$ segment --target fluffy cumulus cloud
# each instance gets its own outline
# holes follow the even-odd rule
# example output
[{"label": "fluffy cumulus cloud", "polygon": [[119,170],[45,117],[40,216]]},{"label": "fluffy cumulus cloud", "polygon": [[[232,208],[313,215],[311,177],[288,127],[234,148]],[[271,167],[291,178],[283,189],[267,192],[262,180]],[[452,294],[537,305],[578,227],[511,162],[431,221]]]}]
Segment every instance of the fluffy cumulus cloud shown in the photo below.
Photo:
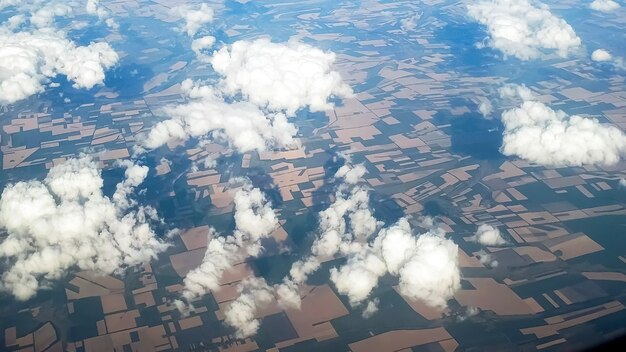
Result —
[{"label": "fluffy cumulus cloud", "polygon": [[212,230],[209,234],[209,242],[204,258],[200,266],[190,271],[184,279],[182,297],[189,303],[213,290],[218,289],[220,280],[224,272],[246,256],[257,256],[262,252],[261,240],[269,236],[278,227],[278,220],[270,204],[259,189],[246,185],[236,193],[234,198],[235,208],[235,216],[236,229],[232,235],[220,236]]},{"label": "fluffy cumulus cloud", "polygon": [[55,17],[66,16],[72,12],[72,8],[69,6],[64,4],[51,2],[36,10],[31,13],[30,20],[31,24],[38,28],[49,28],[54,24]]},{"label": "fluffy cumulus cloud", "polygon": [[622,131],[616,127],[600,123],[597,119],[583,117],[575,115],[569,117],[564,111],[555,111],[541,102],[535,100],[525,87],[518,90],[523,101],[521,105],[506,111],[502,115],[502,121],[504,125],[503,143],[500,150],[506,156],[517,156],[528,161],[547,166],[579,166],[587,164],[604,165],[613,165],[620,161],[626,150],[626,137]]},{"label": "fluffy cumulus cloud", "polygon": [[614,57],[611,53],[606,50],[602,49],[598,49],[592,52],[591,59],[596,62],[609,63],[613,65],[619,69],[626,70],[626,64],[623,58],[619,57]]},{"label": "fluffy cumulus cloud", "polygon": [[304,44],[293,42],[282,44],[273,43],[266,38],[253,41],[239,41],[230,46],[224,46],[211,57],[202,52],[214,44],[215,38],[206,36],[193,40],[192,48],[201,60],[207,59],[222,78],[217,86],[203,85],[187,80],[182,83],[182,91],[189,99],[188,103],[165,107],[164,112],[170,119],[157,124],[142,141],[138,152],[159,147],[171,141],[182,141],[192,138],[225,139],[236,151],[245,152],[254,150],[262,151],[268,148],[287,148],[295,145],[294,137],[298,130],[286,119],[299,109],[307,107],[314,111],[332,108],[329,98],[352,96],[351,88],[342,82],[339,73],[331,69],[335,55]]},{"label": "fluffy cumulus cloud", "polygon": [[338,178],[343,178],[347,184],[356,184],[361,181],[362,177],[365,175],[366,171],[365,167],[362,165],[351,166],[349,165],[344,165],[336,172],[335,177]]},{"label": "fluffy cumulus cloud", "polygon": [[213,9],[203,2],[201,5],[183,5],[172,8],[172,13],[183,20],[184,22],[183,30],[191,37],[195,36],[198,31],[202,28],[202,26],[213,21],[214,15]]},{"label": "fluffy cumulus cloud", "polygon": [[290,115],[301,108],[308,107],[313,111],[329,110],[333,105],[328,101],[332,96],[341,97],[351,97],[352,89],[342,81],[340,74],[332,69],[336,54],[329,52],[325,52],[309,45],[293,41],[286,43],[274,43],[264,38],[251,41],[238,41],[217,51],[211,60],[214,70],[223,76],[222,87],[226,93],[233,95],[240,93],[244,98],[257,105],[275,111],[285,111]]},{"label": "fluffy cumulus cloud", "polygon": [[[335,202],[319,214],[319,228],[309,256],[295,262],[282,283],[270,286],[263,279],[253,278],[243,280],[239,286],[240,296],[229,305],[225,312],[225,323],[235,329],[237,338],[244,338],[254,335],[260,326],[256,317],[259,309],[276,299],[284,308],[299,308],[301,303],[300,287],[312,273],[319,269],[321,261],[339,255],[347,257],[347,262],[340,267],[331,269],[330,276],[339,293],[346,295],[353,306],[363,306],[363,316],[368,318],[378,310],[379,299],[370,297],[381,277],[388,274],[399,277],[399,290],[409,298],[422,300],[431,306],[444,307],[460,286],[460,273],[458,267],[458,247],[446,237],[444,231],[434,226],[431,218],[419,225],[431,227],[426,233],[415,235],[407,219],[402,219],[392,226],[386,227],[375,219],[369,207],[369,194],[363,187],[357,184],[363,175],[362,166],[348,165],[335,176],[344,179],[337,190]],[[183,297],[189,301],[219,287],[219,279],[224,271],[240,258],[240,253],[255,254],[257,246],[251,244],[266,236],[276,225],[275,218],[260,194],[253,196],[247,194],[236,199],[235,217],[238,231],[251,232],[250,239],[237,239],[237,234],[227,237],[212,237],[203,264],[186,276]],[[358,180],[353,180],[347,175],[359,174]],[[262,217],[258,209],[266,209]],[[179,301],[177,305],[184,308],[184,303]],[[253,225],[246,230],[245,224]],[[249,189],[243,192],[257,192]]]},{"label": "fluffy cumulus cloud", "polygon": [[15,32],[11,25],[0,27],[0,103],[9,104],[27,98],[32,95],[43,91],[45,85],[49,80],[60,74],[67,76],[68,80],[73,81],[76,88],[85,88],[89,89],[104,82],[106,70],[116,64],[119,58],[117,54],[107,43],[99,42],[83,46],[76,45],[73,41],[69,40],[64,32],[58,31],[50,27],[55,16],[65,14],[69,7],[63,5],[42,7],[31,16],[31,23],[40,29],[30,31],[26,30]]},{"label": "fluffy cumulus cloud", "polygon": [[620,6],[616,1],[612,0],[595,0],[590,4],[590,8],[597,11],[606,12],[611,12],[621,7]]},{"label": "fluffy cumulus cloud", "polygon": [[434,307],[445,307],[447,302],[460,287],[460,273],[458,267],[458,248],[452,241],[441,236],[438,230],[431,231],[415,236],[407,220],[402,218],[398,223],[388,228],[383,228],[378,234],[372,246],[366,246],[354,256],[350,256],[347,263],[338,269],[331,269],[331,279],[337,288],[339,292],[348,296],[351,304],[357,305],[366,300],[377,285],[378,279],[388,273],[399,278],[399,289],[402,294],[412,299],[421,300]]},{"label": "fluffy cumulus cloud", "polygon": [[607,51],[603,49],[597,49],[592,53],[591,57],[593,61],[600,62],[611,61],[612,59],[612,55]]},{"label": "fluffy cumulus cloud", "polygon": [[340,294],[347,295],[351,305],[356,306],[367,299],[372,290],[378,285],[378,279],[387,273],[387,269],[384,261],[372,251],[365,250],[349,257],[348,262],[339,268],[332,268],[330,272],[330,278]]},{"label": "fluffy cumulus cloud", "polygon": [[546,5],[533,0],[481,0],[468,5],[468,14],[471,18],[485,26],[489,35],[489,41],[488,45],[501,51],[506,55],[516,57],[522,60],[526,60],[538,58],[545,54],[552,53],[565,57],[581,46],[581,40],[570,25],[564,20],[554,15]]},{"label": "fluffy cumulus cloud", "polygon": [[83,156],[53,167],[43,181],[25,181],[9,185],[3,190],[0,200],[0,226],[7,234],[0,244],[0,255],[8,264],[2,276],[1,288],[11,293],[18,299],[25,300],[35,295],[38,289],[61,277],[70,269],[89,270],[102,273],[118,273],[130,266],[140,264],[153,258],[167,246],[157,238],[149,223],[158,219],[154,208],[137,206],[130,198],[135,187],[142,183],[147,174],[147,167],[126,163],[125,179],[118,185],[112,198],[102,194],[103,181],[97,164],[88,157]]},{"label": "fluffy cumulus cloud", "polygon": [[[347,263],[339,267],[331,269],[331,280],[340,294],[346,295],[353,306],[358,306],[367,301],[363,314],[368,317],[375,311],[370,295],[382,276],[390,274],[399,278],[401,292],[408,297],[421,300],[432,306],[443,307],[460,286],[460,273],[458,267],[458,247],[450,240],[445,237],[445,233],[433,225],[431,220],[422,224],[431,227],[426,233],[415,235],[407,219],[403,218],[393,225],[386,227],[375,219],[369,207],[369,196],[367,190],[358,185],[351,184],[344,177],[344,185],[338,189],[335,201],[325,210],[320,213],[319,233],[312,246],[311,255],[295,262],[283,284],[282,290],[290,296],[282,295],[277,291],[279,299],[288,306],[298,306],[296,291],[299,285],[305,282],[309,275],[318,269],[321,261],[338,255],[347,256]],[[351,169],[340,172],[342,176],[350,175]],[[346,168],[355,168],[348,164]]]},{"label": "fluffy cumulus cloud", "polygon": [[224,314],[224,322],[235,329],[235,337],[242,339],[254,335],[258,330],[260,324],[256,316],[257,311],[274,300],[273,289],[266,283],[264,279],[258,278],[250,278],[242,281],[238,289],[241,294],[234,301],[229,304]]},{"label": "fluffy cumulus cloud", "polygon": [[477,229],[475,235],[470,238],[470,240],[481,244],[485,246],[496,246],[506,244],[506,240],[502,236],[498,229],[488,224],[481,224]]},{"label": "fluffy cumulus cloud", "polygon": [[295,126],[287,121],[286,115],[279,113],[267,113],[262,111],[255,105],[245,101],[239,102],[227,103],[216,89],[210,86],[204,86],[186,79],[181,86],[183,91],[190,101],[184,104],[167,106],[164,110],[165,115],[171,118],[155,125],[141,143],[144,148],[155,149],[171,141],[183,141],[193,137],[198,138],[212,137],[225,139],[231,146],[241,152],[256,150],[262,151],[269,147],[285,147],[294,144],[293,136],[297,133]]}]

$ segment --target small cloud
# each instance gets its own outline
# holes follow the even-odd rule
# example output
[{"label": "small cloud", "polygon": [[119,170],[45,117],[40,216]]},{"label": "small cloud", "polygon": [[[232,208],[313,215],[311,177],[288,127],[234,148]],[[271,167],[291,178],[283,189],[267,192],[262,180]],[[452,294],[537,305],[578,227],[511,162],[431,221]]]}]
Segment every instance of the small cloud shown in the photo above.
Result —
[{"label": "small cloud", "polygon": [[474,236],[470,237],[470,240],[481,244],[485,246],[497,246],[502,245],[507,243],[503,237],[498,229],[488,224],[481,224],[478,228]]},{"label": "small cloud", "polygon": [[590,4],[590,8],[597,11],[608,13],[620,8],[620,4],[613,0],[595,0]]},{"label": "small cloud", "polygon": [[611,61],[612,59],[612,55],[607,51],[603,49],[597,49],[592,53],[591,57],[593,61],[600,62]]},{"label": "small cloud", "polygon": [[191,47],[194,52],[199,59],[204,62],[209,62],[210,58],[205,52],[206,50],[211,48],[214,45],[216,38],[212,36],[204,36],[193,40]]},{"label": "small cloud", "polygon": [[349,164],[345,164],[335,173],[334,178],[343,178],[345,183],[352,185],[356,184],[363,181],[362,178],[365,175],[366,171],[365,167],[361,164],[354,166]]},{"label": "small cloud", "polygon": [[368,319],[374,315],[379,310],[379,306],[380,300],[377,298],[374,299],[369,301],[368,302],[365,308],[362,313],[362,317],[365,319]]},{"label": "small cloud", "polygon": [[489,117],[493,111],[493,105],[488,99],[484,98],[479,100],[481,101],[480,102],[478,108],[480,113],[485,117]]}]

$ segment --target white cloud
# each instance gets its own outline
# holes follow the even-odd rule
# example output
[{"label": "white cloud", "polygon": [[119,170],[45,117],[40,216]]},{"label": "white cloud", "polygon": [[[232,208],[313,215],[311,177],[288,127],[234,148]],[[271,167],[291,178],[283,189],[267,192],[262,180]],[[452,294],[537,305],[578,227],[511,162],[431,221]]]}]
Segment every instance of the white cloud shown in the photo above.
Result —
[{"label": "white cloud", "polygon": [[621,7],[620,6],[616,1],[610,0],[595,0],[590,4],[590,8],[594,10],[604,12],[606,13],[611,12]]},{"label": "white cloud", "polygon": [[619,181],[618,185],[621,187],[626,188],[626,180],[625,178],[621,178]]},{"label": "white cloud", "polygon": [[296,261],[292,266],[289,273],[293,281],[298,284],[304,283],[307,279],[309,275],[317,270],[321,263],[316,257],[312,256],[306,258],[302,260]]},{"label": "white cloud", "polygon": [[[356,187],[347,193],[342,192],[341,190],[336,193],[336,198],[329,208],[319,213],[320,223],[319,227],[320,234],[313,244],[312,251],[316,256],[326,257],[330,257],[339,252],[346,253],[352,252],[353,239],[365,240],[371,236],[379,224],[374,217],[369,207],[369,196],[367,191],[360,187]],[[348,218],[350,221],[349,226],[347,223]],[[353,219],[361,221],[352,221]]]},{"label": "white cloud", "polygon": [[206,295],[209,291],[218,289],[221,278],[224,272],[233,266],[239,257],[239,247],[233,243],[232,238],[226,237],[217,237],[213,230],[208,234],[209,240],[206,252],[201,265],[195,268],[188,273],[183,281],[184,289],[181,296],[188,302]]},{"label": "white cloud", "polygon": [[[413,299],[420,299],[432,306],[443,307],[460,286],[460,273],[458,267],[458,247],[450,240],[445,238],[445,231],[432,227],[428,232],[415,236],[407,220],[403,218],[395,225],[382,229],[375,234],[381,223],[375,220],[369,207],[369,196],[362,187],[345,182],[338,189],[335,200],[327,209],[320,213],[319,234],[312,247],[312,254],[294,263],[289,274],[280,284],[270,286],[261,278],[244,279],[239,287],[241,294],[225,311],[225,323],[235,328],[237,338],[244,338],[254,335],[258,330],[257,311],[275,299],[285,308],[299,308],[301,303],[299,288],[313,272],[319,269],[321,259],[329,259],[338,254],[347,257],[347,264],[331,269],[330,276],[339,293],[347,295],[352,305],[357,306],[367,301],[362,314],[367,318],[378,310],[379,299],[370,299],[371,292],[378,284],[379,278],[389,273],[400,278],[400,292]],[[219,287],[219,280],[223,272],[233,264],[239,253],[246,249],[249,254],[257,253],[251,243],[267,235],[277,222],[272,212],[260,193],[256,196],[244,195],[235,198],[237,230],[247,232],[250,239],[239,239],[235,236],[211,238],[203,264],[187,275],[183,295],[187,302]],[[429,227],[435,226],[433,219],[422,219],[421,225]],[[335,177],[348,174],[354,167],[348,164],[347,169]],[[177,305],[182,312],[188,307],[180,300]],[[265,209],[252,215],[247,209]],[[360,173],[355,183],[361,182],[364,174]],[[375,235],[374,241],[368,240]]]},{"label": "white cloud", "polygon": [[[357,306],[369,298],[372,290],[378,285],[379,278],[387,274],[399,277],[401,293],[413,299],[420,299],[432,306],[443,307],[460,286],[460,273],[458,267],[458,247],[450,240],[445,238],[445,232],[435,227],[432,219],[423,219],[421,224],[432,229],[415,237],[408,221],[404,218],[400,219],[397,224],[377,230],[383,225],[375,219],[369,207],[369,196],[366,190],[359,186],[350,187],[347,181],[337,192],[335,201],[325,210],[319,213],[320,222],[318,236],[312,246],[311,255],[295,263],[291,268],[289,277],[284,281],[291,285],[290,292],[296,290],[295,286],[305,282],[309,275],[318,269],[321,259],[329,259],[336,255],[342,255],[348,258],[347,263],[341,267],[331,269],[331,280],[340,294],[347,295],[352,306]],[[340,174],[349,174],[345,170]],[[372,307],[365,307],[367,312]]]},{"label": "white cloud", "polygon": [[499,93],[501,98],[509,100],[515,100],[519,99],[526,100],[536,100],[536,95],[528,88],[524,85],[508,84],[499,89]]},{"label": "white cloud", "polygon": [[481,98],[479,104],[478,109],[479,107],[479,112],[485,117],[489,117],[493,111],[493,106],[491,102],[487,99],[485,98]]},{"label": "white cloud", "polygon": [[361,164],[353,166],[347,164],[344,165],[336,172],[335,177],[338,178],[343,178],[347,184],[355,184],[361,182],[362,178],[366,172],[365,167]]},{"label": "white cloud", "polygon": [[64,4],[58,3],[49,3],[35,11],[31,14],[30,19],[31,24],[38,28],[50,28],[54,23],[55,16],[56,17],[66,16],[72,13],[72,8]]},{"label": "white cloud", "polygon": [[458,267],[458,248],[452,241],[441,236],[437,231],[429,232],[414,236],[407,220],[403,218],[396,224],[388,228],[382,228],[372,245],[362,244],[359,250],[353,253],[348,253],[348,262],[338,269],[331,269],[331,280],[337,288],[338,292],[348,296],[351,305],[356,306],[368,299],[372,290],[377,286],[379,278],[388,273],[398,277],[400,281],[399,288],[402,294],[412,299],[422,300],[429,305],[442,308],[446,306],[447,302],[460,287],[460,273]]},{"label": "white cloud", "polygon": [[94,15],[98,15],[99,11],[101,11],[100,4],[100,0],[87,0],[85,7],[86,12],[89,14]]},{"label": "white cloud", "polygon": [[581,40],[576,34],[571,26],[564,20],[553,15],[547,6],[536,1],[524,0],[483,0],[468,5],[468,15],[476,21],[486,26],[489,34],[489,45],[501,51],[506,55],[514,56],[522,60],[537,59],[545,54],[554,52],[560,56],[565,57],[581,46]]},{"label": "white cloud", "polygon": [[579,166],[588,164],[601,165],[613,165],[620,161],[626,150],[626,138],[621,130],[615,127],[601,123],[595,118],[585,118],[577,115],[569,116],[562,111],[555,111],[544,104],[525,95],[521,106],[505,111],[502,115],[502,121],[505,127],[501,152],[509,157],[514,155],[531,162],[551,166]]},{"label": "white cloud", "polygon": [[204,51],[211,48],[215,44],[216,38],[212,36],[204,36],[193,40],[191,47],[194,52],[200,61],[209,62],[210,58]]},{"label": "white cloud", "polygon": [[229,46],[225,46],[215,53],[211,61],[215,71],[224,77],[221,83],[222,88],[227,94],[234,95],[240,93],[249,101],[261,107],[274,111],[286,111],[288,115],[294,114],[297,110],[308,106],[313,111],[320,111],[332,108],[332,104],[328,100],[333,96],[343,98],[352,96],[352,89],[343,82],[338,72],[331,69],[336,57],[333,52],[325,52],[309,45],[292,41],[285,43],[273,43],[268,39],[258,39],[253,41],[238,41]]},{"label": "white cloud", "polygon": [[[218,88],[198,84],[187,80],[182,83],[183,93],[191,100],[187,103],[165,107],[164,112],[170,119],[157,124],[140,143],[137,152],[143,152],[144,148],[155,149],[171,141],[183,141],[193,137],[200,138],[222,137],[240,152],[290,147],[296,144],[293,138],[297,131],[294,125],[288,122],[287,117],[299,109],[307,106],[315,111],[332,107],[328,100],[332,96],[344,97],[352,94],[350,87],[341,82],[339,74],[330,68],[336,57],[308,45],[292,42],[281,44],[272,43],[266,39],[259,39],[251,42],[241,41],[218,50],[210,60],[215,70],[223,76]],[[215,38],[207,36],[196,39],[192,45],[201,59],[204,55],[201,50],[213,44]],[[240,93],[243,100],[231,100]]]},{"label": "white cloud", "polygon": [[228,236],[219,236],[214,230],[210,230],[208,246],[203,261],[200,266],[190,271],[183,281],[184,289],[181,296],[188,302],[203,296],[211,290],[218,290],[220,280],[224,272],[246,256],[258,256],[262,250],[261,239],[268,237],[278,227],[278,220],[270,204],[260,190],[249,185],[245,185],[242,189],[238,190],[234,197],[235,209],[235,220],[236,228],[233,234]]},{"label": "white cloud", "polygon": [[213,9],[203,2],[201,5],[183,5],[172,8],[172,13],[185,21],[184,27],[183,29],[189,37],[193,37],[200,29],[204,25],[213,21],[214,15]]},{"label": "white cloud", "polygon": [[100,5],[100,0],[87,0],[86,7],[85,5],[85,10],[88,14],[96,16],[101,20],[105,21],[105,24],[109,27],[113,29],[118,29],[119,25],[115,21],[114,19],[110,18],[110,14],[107,9]]},{"label": "white cloud", "polygon": [[609,62],[619,69],[626,70],[626,65],[623,58],[619,57],[613,57],[611,53],[603,49],[597,49],[591,54],[591,59],[596,62]]},{"label": "white cloud", "polygon": [[368,319],[374,315],[379,309],[378,305],[379,306],[380,301],[377,297],[376,299],[368,301],[368,302],[365,308],[362,313],[362,317],[365,319]]},{"label": "white cloud", "polygon": [[458,267],[458,247],[450,240],[443,237],[443,232],[438,229],[433,229],[417,236],[413,236],[411,227],[407,220],[403,218],[395,225],[380,231],[373,245],[374,249],[384,261],[388,272],[400,279],[400,290],[404,295],[413,299],[419,299],[432,306],[439,307],[445,307],[447,302],[460,286],[460,273]]},{"label": "white cloud", "polygon": [[43,91],[45,83],[59,74],[66,75],[68,79],[73,81],[76,88],[85,88],[89,89],[104,82],[105,77],[105,70],[116,64],[119,58],[116,52],[106,43],[92,43],[87,46],[79,46],[66,38],[64,33],[51,30],[47,30],[16,32],[3,28],[0,32],[0,103],[13,103]]},{"label": "white cloud", "polygon": [[612,55],[607,51],[603,49],[597,49],[592,53],[591,57],[593,61],[600,62],[611,61],[612,59]]},{"label": "white cloud", "polygon": [[485,246],[497,246],[502,245],[507,243],[505,239],[502,236],[499,230],[488,224],[483,224],[478,227],[476,232],[474,236],[470,237],[469,240],[479,243]]},{"label": "white cloud", "polygon": [[155,209],[148,207],[137,207],[129,198],[132,190],[142,182],[147,174],[147,167],[127,164],[125,179],[118,186],[114,196],[110,199],[102,194],[103,181],[96,163],[88,157],[84,156],[78,159],[71,159],[51,169],[44,181],[27,181],[9,185],[3,191],[0,200],[0,227],[9,234],[0,244],[0,257],[4,257],[8,264],[2,276],[1,288],[12,293],[17,299],[26,300],[35,295],[38,289],[45,287],[71,269],[88,270],[109,274],[122,272],[127,267],[137,265],[152,259],[168,246],[157,238],[149,223],[158,220]]},{"label": "white cloud", "polygon": [[276,147],[283,148],[294,144],[293,136],[297,133],[295,126],[288,122],[286,116],[281,113],[264,113],[256,106],[247,102],[234,102],[230,104],[225,101],[213,87],[200,85],[189,80],[185,80],[182,85],[182,89],[185,95],[191,99],[188,103],[166,106],[163,113],[171,118],[155,125],[140,144],[147,149],[155,149],[171,141],[184,140],[194,137],[206,137],[209,133],[216,137],[222,137],[228,141],[231,146],[242,152],[255,150],[262,151],[270,147]]},{"label": "white cloud", "polygon": [[242,339],[255,335],[258,330],[260,324],[258,320],[255,316],[258,309],[270,303],[274,298],[273,291],[267,284],[264,279],[258,278],[250,278],[242,281],[239,287],[240,295],[229,305],[224,314],[225,317],[224,322],[236,330],[235,337]]},{"label": "white cloud", "polygon": [[274,286],[276,296],[280,305],[286,308],[291,308],[300,309],[301,305],[301,299],[298,284],[292,280],[286,279],[281,283]]},{"label": "white cloud", "polygon": [[332,268],[330,272],[330,278],[339,293],[348,296],[351,305],[356,306],[367,299],[372,291],[378,284],[378,279],[387,273],[387,269],[384,261],[375,253],[366,248],[361,252],[349,257],[348,262],[339,268]]}]

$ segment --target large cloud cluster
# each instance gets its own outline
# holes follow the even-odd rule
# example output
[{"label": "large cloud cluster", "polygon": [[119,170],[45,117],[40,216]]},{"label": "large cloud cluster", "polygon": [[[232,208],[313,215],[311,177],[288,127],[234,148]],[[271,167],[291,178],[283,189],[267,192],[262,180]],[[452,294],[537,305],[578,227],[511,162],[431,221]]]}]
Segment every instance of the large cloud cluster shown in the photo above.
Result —
[{"label": "large cloud cluster", "polygon": [[361,249],[348,257],[348,261],[343,267],[331,269],[331,280],[335,285],[340,293],[347,295],[352,305],[358,305],[368,299],[371,292],[378,284],[378,279],[388,273],[399,278],[399,289],[402,294],[412,299],[422,300],[429,305],[436,307],[445,307],[447,302],[460,287],[460,273],[458,267],[458,247],[450,240],[443,237],[439,231],[434,230],[415,236],[407,220],[402,218],[393,226],[381,229],[371,245],[363,245]]},{"label": "large cloud cluster", "polygon": [[150,222],[157,220],[156,211],[149,207],[139,207],[129,198],[134,188],[143,182],[148,172],[148,167],[125,163],[125,179],[118,185],[111,199],[102,193],[103,181],[97,164],[88,157],[84,156],[78,159],[71,159],[51,169],[44,181],[26,181],[6,186],[0,199],[0,226],[7,234],[0,244],[0,255],[9,265],[2,275],[1,288],[12,293],[17,299],[26,300],[35,295],[38,289],[48,286],[50,282],[63,276],[69,269],[90,270],[103,273],[118,273],[126,268],[155,258],[158,253],[166,248],[166,244],[160,241],[150,227]]},{"label": "large cloud cluster", "polygon": [[[351,182],[346,182],[337,192],[336,199],[327,209],[320,213],[320,228],[318,236],[312,245],[312,255],[294,263],[289,275],[279,287],[277,294],[284,305],[299,307],[299,295],[294,294],[300,284],[304,283],[310,274],[319,268],[320,261],[338,255],[347,256],[347,264],[331,270],[331,280],[341,294],[347,295],[351,304],[357,306],[369,299],[372,291],[378,284],[379,278],[389,273],[399,278],[401,292],[408,297],[421,300],[432,306],[443,307],[460,286],[460,273],[458,267],[458,248],[451,240],[446,239],[442,230],[432,227],[428,232],[415,236],[407,218],[402,218],[394,225],[386,227],[375,219],[369,207],[369,194],[362,186],[349,186]],[[365,307],[365,315],[371,315],[376,305],[371,300]],[[342,169],[341,175],[350,175],[351,169]]]},{"label": "large cloud cluster", "polygon": [[259,189],[246,185],[236,193],[234,198],[235,208],[235,217],[236,229],[232,235],[220,236],[216,232],[211,231],[207,249],[203,261],[200,266],[190,271],[184,279],[182,296],[188,303],[206,294],[210,291],[218,289],[220,280],[224,272],[246,256],[257,256],[262,252],[261,240],[269,236],[278,227],[278,220],[270,204]]},{"label": "large cloud cluster", "polygon": [[72,9],[67,6],[59,4],[49,4],[32,13],[30,23],[38,29],[14,32],[15,23],[8,21],[6,25],[0,28],[0,103],[13,103],[43,91],[44,85],[59,74],[65,75],[69,80],[73,81],[76,88],[91,88],[104,82],[105,70],[116,64],[119,58],[117,54],[107,43],[99,42],[90,44],[86,46],[79,46],[67,38],[65,33],[54,29],[53,24],[54,17],[67,14]]},{"label": "large cloud cluster", "polygon": [[340,74],[332,69],[335,58],[334,52],[326,52],[306,44],[293,41],[286,43],[274,43],[267,39],[262,38],[252,41],[238,41],[217,51],[211,60],[214,70],[223,76],[222,84],[225,91],[230,94],[240,93],[251,102],[274,111],[285,110],[289,115],[301,108],[308,107],[313,111],[327,110],[333,106],[328,101],[331,96],[348,97],[352,95],[352,89],[342,81]]},{"label": "large cloud cluster", "polygon": [[[237,151],[244,152],[255,150],[262,151],[269,147],[283,148],[294,145],[293,138],[298,130],[286,118],[299,109],[308,107],[312,110],[330,109],[333,105],[328,101],[332,96],[345,97],[352,95],[350,87],[342,83],[340,75],[331,69],[335,54],[324,52],[308,45],[292,42],[285,44],[273,43],[266,39],[259,39],[251,42],[239,41],[218,51],[211,60],[214,68],[223,78],[217,87],[203,85],[187,80],[183,82],[182,89],[189,99],[188,103],[166,107],[163,112],[172,119],[158,123],[141,143],[142,148],[155,149],[173,140],[185,140],[189,138],[224,137]],[[199,51],[206,45],[211,45],[214,40],[200,38],[201,44],[193,49]],[[237,99],[240,93],[242,100]]]},{"label": "large cloud cluster", "polygon": [[517,91],[526,92],[520,96],[523,101],[520,106],[506,111],[502,114],[502,121],[505,127],[501,152],[509,157],[514,155],[531,162],[549,166],[579,166],[587,164],[604,165],[613,165],[620,161],[626,150],[626,137],[620,129],[609,125],[602,124],[595,118],[585,118],[577,115],[569,116],[564,111],[556,111],[536,100],[524,88]]},{"label": "large cloud cluster", "polygon": [[197,138],[206,136],[211,133],[213,137],[226,139],[232,147],[241,152],[245,152],[253,150],[264,150],[268,147],[285,147],[294,143],[293,137],[297,128],[288,122],[286,116],[281,113],[265,113],[256,106],[248,102],[239,102],[227,103],[216,89],[210,86],[203,86],[186,79],[182,85],[182,90],[191,101],[184,104],[167,106],[163,112],[172,119],[160,122],[153,127],[142,143],[143,147],[150,149],[154,149],[173,140],[186,140],[193,137]]},{"label": "large cloud cluster", "polygon": [[[365,302],[363,314],[367,318],[377,311],[378,300],[369,296],[382,276],[389,274],[399,277],[399,288],[402,294],[412,299],[422,300],[432,306],[443,308],[460,286],[460,273],[458,267],[458,247],[450,240],[445,238],[445,233],[428,221],[422,223],[431,229],[425,233],[415,236],[407,219],[403,218],[388,228],[375,219],[369,205],[368,191],[359,185],[365,170],[363,166],[347,165],[340,169],[335,176],[344,180],[338,187],[335,201],[326,209],[320,213],[318,235],[313,244],[310,255],[294,263],[289,274],[281,283],[271,286],[262,279],[254,278],[243,280],[239,286],[240,296],[228,306],[225,312],[225,323],[234,328],[238,338],[245,338],[255,334],[260,326],[256,318],[258,310],[275,299],[285,308],[299,308],[301,303],[299,288],[313,272],[319,269],[321,261],[340,255],[347,257],[347,263],[331,270],[331,280],[340,293],[347,295],[352,305],[359,306]],[[225,237],[212,237],[202,265],[188,273],[182,297],[189,302],[208,292],[219,288],[219,281],[224,271],[244,255],[255,255],[259,249],[258,241],[269,234],[277,225],[271,209],[257,189],[246,188],[235,199],[235,218],[237,225],[236,235]],[[250,233],[246,238],[240,238],[239,232]],[[179,301],[177,305],[184,309],[185,305]]]},{"label": "large cloud cluster", "polygon": [[564,57],[581,46],[581,40],[576,34],[571,26],[564,20],[553,15],[547,6],[536,1],[526,0],[482,0],[468,5],[468,15],[476,21],[486,26],[489,34],[489,45],[501,51],[506,55],[514,56],[522,60],[527,60],[540,57],[544,54],[553,52]]}]

